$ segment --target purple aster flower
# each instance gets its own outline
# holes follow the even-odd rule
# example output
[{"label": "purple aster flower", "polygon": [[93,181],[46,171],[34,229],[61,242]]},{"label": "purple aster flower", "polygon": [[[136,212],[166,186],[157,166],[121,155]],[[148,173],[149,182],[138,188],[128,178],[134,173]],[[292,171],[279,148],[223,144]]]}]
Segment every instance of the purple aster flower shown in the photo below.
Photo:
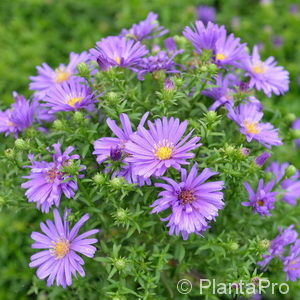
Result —
[{"label": "purple aster flower", "polygon": [[261,61],[257,46],[254,46],[251,58],[250,56],[246,58],[241,62],[240,67],[246,71],[246,76],[250,76],[250,80],[249,84],[250,88],[255,87],[258,91],[262,90],[269,98],[273,92],[276,96],[284,93],[288,91],[289,87],[289,73],[280,66],[277,66],[274,57],[269,57],[265,62]]},{"label": "purple aster flower", "polygon": [[39,252],[31,256],[31,261],[29,265],[32,268],[38,268],[36,274],[39,279],[43,280],[47,278],[47,285],[52,286],[55,280],[57,286],[61,286],[65,288],[72,284],[72,276],[76,276],[77,273],[84,278],[85,274],[83,267],[85,261],[77,254],[79,253],[90,258],[93,257],[97,249],[92,244],[98,243],[98,240],[94,238],[87,238],[99,232],[99,230],[94,229],[78,235],[79,230],[89,218],[89,214],[85,214],[70,230],[69,226],[68,217],[71,211],[66,208],[63,220],[62,220],[57,209],[54,209],[53,213],[54,217],[54,222],[50,220],[46,220],[46,224],[42,222],[40,226],[42,233],[36,232],[32,232],[31,237],[35,242],[31,245],[33,249],[41,249]]},{"label": "purple aster flower", "polygon": [[145,39],[151,39],[162,36],[168,32],[163,26],[159,26],[159,24],[157,20],[158,16],[158,15],[152,12],[150,12],[145,20],[144,20],[137,24],[134,24],[129,30],[125,29],[122,30],[120,35],[126,37],[133,38],[134,40],[141,41]]},{"label": "purple aster flower", "polygon": [[[298,120],[295,120],[292,126],[292,128],[296,130],[300,130],[300,119],[296,119]],[[296,140],[295,141],[298,146],[300,146],[300,139],[298,139]]]},{"label": "purple aster flower", "polygon": [[214,22],[216,17],[216,12],[215,8],[210,6],[205,5],[201,5],[197,7],[197,19],[200,20],[206,25],[209,23],[207,22]]},{"label": "purple aster flower", "polygon": [[19,133],[23,131],[27,128],[31,126],[33,122],[37,107],[36,103],[31,103],[22,96],[15,92],[13,92],[13,96],[15,101],[11,106],[11,108],[4,111],[0,111],[0,132],[4,132],[6,136],[13,133],[16,138]]},{"label": "purple aster flower", "polygon": [[78,110],[84,108],[90,111],[94,109],[94,98],[91,89],[80,79],[75,78],[70,80],[59,85],[54,86],[53,88],[49,89],[47,94],[42,101],[46,102],[42,105],[49,108],[49,114],[56,113],[60,111],[71,111]]},{"label": "purple aster flower", "polygon": [[32,81],[29,86],[29,89],[35,91],[35,96],[41,101],[45,95],[50,88],[57,84],[67,81],[72,78],[78,73],[76,68],[79,63],[83,62],[87,62],[89,58],[89,53],[85,52],[78,54],[71,52],[69,58],[69,65],[60,64],[58,68],[54,70],[47,64],[43,62],[42,66],[37,66],[38,76],[31,76],[30,79]]},{"label": "purple aster flower", "polygon": [[[100,164],[109,159],[113,161],[118,161],[122,163],[122,164],[119,170],[113,172],[112,177],[124,177],[128,183],[133,183],[141,185],[144,185],[145,183],[150,184],[150,179],[144,179],[144,177],[134,174],[131,163],[125,162],[124,160],[128,154],[125,148],[126,143],[129,141],[130,137],[133,133],[132,127],[129,119],[127,115],[123,113],[120,116],[120,121],[123,128],[118,127],[115,121],[108,118],[107,120],[107,124],[116,137],[104,137],[99,139],[94,142],[94,150],[93,154],[97,155],[97,162]],[[138,127],[142,126],[146,120],[148,113],[146,113],[142,118],[138,126]],[[111,170],[109,168],[107,171]]]},{"label": "purple aster flower", "polygon": [[189,151],[197,148],[202,145],[198,143],[201,138],[197,137],[190,138],[192,134],[192,131],[182,139],[188,125],[187,121],[182,122],[178,119],[170,118],[169,120],[165,117],[162,119],[156,119],[153,123],[149,121],[147,123],[149,128],[148,130],[141,126],[138,129],[136,133],[130,136],[130,141],[125,146],[126,151],[130,155],[125,159],[133,165],[133,172],[139,175],[147,178],[153,175],[161,177],[170,166],[180,170],[181,164],[189,164],[186,160],[194,157],[194,154]]},{"label": "purple aster flower", "polygon": [[224,77],[220,74],[216,76],[216,81],[214,84],[217,86],[212,88],[204,90],[202,94],[216,101],[213,104],[209,109],[214,111],[215,110],[221,106],[225,104],[233,105],[234,103],[234,97],[233,97],[236,92],[233,87],[237,84],[237,79],[235,75],[231,74],[228,74],[224,76]]},{"label": "purple aster flower", "polygon": [[[53,144],[54,151],[55,151],[52,162],[42,161],[35,161],[33,155],[28,156],[32,165],[26,166],[32,170],[29,176],[24,176],[28,181],[22,184],[21,187],[27,190],[25,194],[29,202],[34,202],[37,204],[37,208],[44,212],[49,212],[50,207],[54,205],[58,207],[59,206],[62,194],[64,194],[68,199],[73,198],[78,187],[74,177],[69,175],[64,172],[64,168],[70,165],[72,161],[80,158],[80,155],[69,155],[75,148],[71,146],[61,153],[60,144]],[[85,166],[81,166],[80,171],[84,170]],[[84,175],[78,175],[78,178],[82,178]]]},{"label": "purple aster flower", "polygon": [[295,244],[291,246],[289,255],[283,259],[284,266],[284,270],[286,274],[286,280],[295,281],[297,281],[300,277],[300,240],[296,240]]},{"label": "purple aster flower", "polygon": [[241,155],[248,156],[249,156],[251,151],[250,150],[250,149],[244,147],[240,149],[240,152],[243,154]]},{"label": "purple aster flower", "polygon": [[175,89],[174,84],[174,83],[171,78],[166,78],[164,82],[164,89],[167,91],[173,91]]},{"label": "purple aster flower", "polygon": [[274,209],[274,204],[276,200],[276,198],[277,192],[272,192],[272,190],[275,184],[275,181],[271,181],[265,185],[263,179],[260,179],[259,182],[256,192],[251,187],[248,182],[244,182],[244,186],[248,193],[249,198],[249,202],[242,202],[241,204],[244,206],[252,206],[254,213],[257,213],[263,216],[270,216],[270,210]]},{"label": "purple aster flower", "polygon": [[246,44],[240,44],[240,40],[239,38],[235,38],[233,34],[230,34],[227,38],[226,35],[220,35],[220,36],[217,40],[214,49],[215,59],[217,64],[220,65],[230,65],[237,66],[239,62],[247,58],[249,56],[248,55],[245,50],[246,46]]},{"label": "purple aster flower", "polygon": [[166,73],[180,73],[180,71],[176,70],[176,66],[178,66],[174,61],[174,57],[180,53],[182,53],[182,50],[180,50],[175,52],[171,55],[168,55],[167,52],[163,51],[158,52],[155,56],[151,56],[141,59],[137,67],[138,68],[137,75],[138,79],[140,80],[144,80],[144,76],[148,73],[155,73],[160,71],[164,71]]},{"label": "purple aster flower", "polygon": [[293,243],[297,240],[298,234],[294,229],[294,225],[290,225],[287,229],[279,228],[279,230],[280,234],[274,239],[270,242],[270,246],[268,250],[268,254],[263,255],[263,260],[259,262],[258,261],[258,265],[262,267],[265,270],[267,266],[274,257],[278,257],[282,259],[285,249],[286,246]]},{"label": "purple aster flower", "polygon": [[244,59],[247,55],[245,49],[246,44],[240,44],[240,38],[235,38],[233,34],[230,34],[227,38],[227,33],[224,26],[219,27],[219,26],[208,21],[208,25],[206,27],[201,21],[197,21],[193,32],[192,28],[186,27],[183,34],[188,40],[190,40],[198,53],[201,53],[203,49],[207,49],[212,51],[214,58],[218,65],[237,65],[238,62]]},{"label": "purple aster flower", "polygon": [[109,36],[96,43],[96,49],[90,49],[91,59],[96,60],[100,68],[105,71],[112,67],[121,67],[133,69],[140,61],[142,57],[149,53],[145,46],[140,43],[139,41],[129,40],[124,37],[113,36]]},{"label": "purple aster flower", "polygon": [[263,166],[266,162],[271,156],[271,154],[267,152],[264,152],[258,156],[255,160],[256,165],[259,166]]},{"label": "purple aster flower", "polygon": [[282,46],[283,42],[283,38],[280,36],[273,36],[272,38],[272,42],[275,48],[280,48]]},{"label": "purple aster flower", "polygon": [[290,4],[289,8],[289,12],[293,15],[296,15],[298,12],[298,5],[296,4]]},{"label": "purple aster flower", "polygon": [[224,208],[223,195],[222,191],[224,185],[223,181],[206,182],[210,177],[219,173],[214,172],[207,168],[205,169],[199,174],[197,164],[195,164],[188,175],[186,169],[181,169],[181,182],[177,183],[173,179],[166,177],[161,177],[167,183],[156,183],[155,186],[165,189],[159,193],[159,198],[150,206],[154,208],[151,213],[158,213],[169,208],[172,210],[171,214],[161,221],[168,221],[167,227],[170,227],[169,234],[171,235],[175,233],[177,235],[181,234],[185,241],[191,233],[195,233],[199,235],[209,227],[208,223],[213,220],[218,216],[218,210]]},{"label": "purple aster flower", "polygon": [[226,37],[226,31],[224,26],[219,27],[219,26],[210,22],[209,21],[206,27],[201,21],[196,21],[195,26],[193,31],[189,26],[188,28],[188,26],[184,29],[183,34],[189,41],[191,41],[195,49],[198,53],[201,53],[203,49],[214,50],[215,50],[215,46],[217,41],[218,40],[222,37],[224,40]]},{"label": "purple aster flower", "polygon": [[287,163],[280,164],[276,162],[274,162],[265,170],[274,174],[276,178],[276,182],[281,184],[280,185],[283,190],[281,194],[282,196],[282,200],[286,202],[291,205],[296,205],[297,201],[300,197],[300,172],[298,171],[297,170],[296,174],[291,177],[284,179],[286,169],[288,168],[289,164]]},{"label": "purple aster flower", "polygon": [[259,111],[257,105],[249,102],[244,104],[240,104],[235,110],[229,105],[226,106],[229,112],[228,117],[235,122],[240,126],[240,132],[245,135],[248,142],[252,142],[252,139],[256,140],[264,146],[271,149],[271,146],[277,146],[282,145],[282,141],[278,135],[278,130],[274,128],[272,124],[268,123],[260,123],[263,116],[263,112]]},{"label": "purple aster flower", "polygon": [[164,40],[165,47],[169,53],[173,53],[173,52],[177,51],[177,48],[175,40],[171,37],[168,38]]}]

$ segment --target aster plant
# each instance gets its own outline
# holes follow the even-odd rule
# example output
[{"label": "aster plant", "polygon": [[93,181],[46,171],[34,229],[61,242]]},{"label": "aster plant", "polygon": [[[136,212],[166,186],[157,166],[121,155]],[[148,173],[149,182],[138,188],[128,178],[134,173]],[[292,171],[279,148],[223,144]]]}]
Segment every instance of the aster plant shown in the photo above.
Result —
[{"label": "aster plant", "polygon": [[[51,299],[79,298],[84,299],[181,299],[182,295],[174,288],[182,278],[188,278],[194,286],[189,297],[199,299],[198,284],[201,278],[214,279],[237,286],[240,280],[247,283],[257,283],[264,276],[275,282],[279,277],[288,281],[297,300],[297,281],[299,277],[298,202],[300,190],[299,170],[294,166],[299,149],[297,143],[299,126],[296,114],[281,109],[281,96],[289,90],[289,74],[275,59],[256,47],[249,53],[244,36],[238,36],[223,25],[213,23],[214,9],[205,16],[202,8],[200,20],[171,36],[166,28],[158,23],[159,16],[152,12],[141,22],[116,30],[120,34],[103,37],[99,35],[94,47],[79,54],[71,53],[68,61],[63,62],[55,69],[46,64],[37,67],[37,75],[30,77],[29,89],[32,93],[27,99],[17,93],[13,94],[14,102],[9,105],[1,104],[0,123],[2,138],[0,208],[10,209],[26,218],[28,226],[18,227],[30,234],[40,218],[42,233],[34,232],[30,235],[34,241],[31,250],[26,241],[22,246],[23,256],[32,254],[29,266],[37,269],[36,277],[29,269],[28,293]],[[226,299],[209,288],[205,291],[206,299]],[[79,230],[89,218],[87,232],[78,235]],[[43,221],[53,214],[55,221]],[[81,255],[89,257],[83,270],[84,261]],[[236,292],[233,298],[238,299],[243,296]],[[258,297],[256,292],[246,297]]]}]

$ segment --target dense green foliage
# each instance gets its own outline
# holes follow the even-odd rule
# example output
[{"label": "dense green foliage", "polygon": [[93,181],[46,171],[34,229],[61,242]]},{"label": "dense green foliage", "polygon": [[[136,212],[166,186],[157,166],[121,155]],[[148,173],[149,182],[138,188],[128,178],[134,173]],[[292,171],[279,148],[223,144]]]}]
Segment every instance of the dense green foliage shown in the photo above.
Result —
[{"label": "dense green foliage", "polygon": [[[270,240],[276,236],[279,227],[294,224],[299,233],[300,206],[292,207],[282,202],[277,203],[272,218],[263,218],[252,214],[251,210],[239,205],[247,196],[241,185],[245,179],[255,183],[263,172],[252,163],[256,155],[262,152],[262,148],[256,144],[250,146],[252,154],[246,158],[240,154],[239,148],[246,145],[242,139],[237,140],[238,128],[230,121],[225,119],[223,110],[216,118],[206,114],[207,100],[196,93],[192,101],[188,103],[181,80],[176,81],[177,89],[172,98],[163,93],[162,80],[154,81],[149,75],[143,83],[138,83],[132,73],[115,72],[99,75],[97,89],[115,92],[115,97],[105,97],[98,107],[108,116],[116,120],[121,112],[128,112],[133,124],[137,125],[140,117],[146,111],[151,111],[151,119],[165,115],[190,120],[190,129],[195,128],[195,134],[202,137],[203,146],[197,150],[197,161],[201,168],[209,167],[220,172],[220,178],[226,181],[225,208],[204,238],[192,236],[186,241],[167,234],[167,230],[157,215],[151,215],[149,206],[156,198],[158,190],[154,187],[145,187],[137,191],[133,186],[110,180],[108,176],[96,176],[104,168],[97,165],[92,152],[92,142],[100,137],[112,135],[105,123],[98,123],[96,119],[84,120],[76,113],[63,113],[58,115],[59,121],[49,126],[50,134],[47,138],[41,133],[30,129],[22,136],[30,141],[30,152],[47,157],[46,147],[59,139],[64,147],[74,145],[84,164],[88,166],[84,179],[79,181],[79,190],[76,195],[76,201],[63,199],[62,206],[72,207],[74,213],[72,217],[76,220],[86,211],[92,215],[87,228],[100,228],[98,250],[94,259],[86,259],[86,277],[75,280],[73,286],[66,290],[55,287],[47,288],[45,283],[37,279],[33,269],[28,268],[29,258],[34,252],[31,248],[30,232],[38,230],[38,223],[53,215],[42,215],[32,204],[28,204],[20,185],[24,181],[21,177],[29,172],[21,166],[26,165],[28,150],[21,151],[15,148],[13,137],[1,137],[0,154],[0,211],[0,299],[201,299],[197,287],[188,296],[180,295],[176,289],[177,280],[188,278],[197,286],[197,282],[203,275],[224,282],[233,282],[241,279],[250,281],[260,271],[256,269],[256,263],[265,250],[262,244],[263,239]],[[14,1],[2,0],[0,4],[0,76],[1,109],[5,109],[12,100],[11,92],[15,90],[29,97],[28,77],[35,74],[35,66],[45,62],[54,67],[67,59],[70,51],[79,52],[89,49],[103,36],[114,34],[145,17],[150,10],[159,14],[161,24],[170,30],[170,35],[181,35],[182,29],[193,22],[196,16],[195,8],[199,1],[163,0],[144,1],[72,0],[18,0]],[[300,13],[292,16],[289,12],[290,1],[276,1],[272,4],[262,5],[255,1],[222,0],[201,2],[217,7],[217,24],[224,24],[251,47],[258,43],[263,43],[262,58],[273,55],[290,73],[290,90],[285,96],[268,98],[259,93],[259,99],[265,104],[265,118],[279,128],[286,145],[275,150],[272,159],[282,162],[288,161],[300,169],[299,151],[293,146],[290,128],[293,115],[300,116],[298,76],[300,72],[300,44],[299,39]],[[275,262],[268,273],[262,274],[273,282],[284,282],[284,273]],[[300,282],[290,283],[290,293],[287,299],[300,299]],[[209,72],[192,74],[198,80],[211,78],[215,73]],[[284,44],[276,49],[272,43],[273,36],[281,36]],[[8,158],[7,148],[14,148],[16,157]],[[188,53],[180,57],[183,63],[189,61]],[[220,299],[208,293],[207,300]],[[280,294],[266,299],[283,299]],[[233,26],[232,18],[239,22]]]}]

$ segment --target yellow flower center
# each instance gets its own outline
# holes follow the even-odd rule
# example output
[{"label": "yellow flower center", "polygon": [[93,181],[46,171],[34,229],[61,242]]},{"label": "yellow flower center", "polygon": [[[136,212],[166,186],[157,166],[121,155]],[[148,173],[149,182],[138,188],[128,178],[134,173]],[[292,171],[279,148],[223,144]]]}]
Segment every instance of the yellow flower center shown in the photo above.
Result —
[{"label": "yellow flower center", "polygon": [[216,56],[216,60],[223,60],[227,57],[221,53],[217,53]]},{"label": "yellow flower center", "polygon": [[74,107],[76,103],[81,102],[83,98],[84,97],[76,97],[69,99],[67,103],[69,105],[72,107]]},{"label": "yellow flower center", "polygon": [[258,134],[260,131],[258,127],[258,123],[256,123],[245,121],[244,124],[245,128],[248,134],[249,133],[254,134]]},{"label": "yellow flower center", "polygon": [[114,60],[117,64],[120,64],[121,60],[119,57],[115,57]]},{"label": "yellow flower center", "polygon": [[257,200],[257,204],[260,206],[264,206],[264,201],[263,200],[259,200],[258,202]]},{"label": "yellow flower center", "polygon": [[264,69],[262,64],[258,65],[254,65],[252,68],[252,71],[256,74],[261,74],[265,73],[265,69]]},{"label": "yellow flower center", "polygon": [[155,156],[160,160],[166,160],[171,158],[173,150],[173,148],[168,146],[161,146],[163,147],[158,147],[155,152]]},{"label": "yellow flower center", "polygon": [[64,239],[61,239],[57,242],[53,243],[52,249],[50,251],[53,256],[55,256],[56,259],[61,259],[67,255],[70,249],[70,245],[69,241]]},{"label": "yellow flower center", "polygon": [[58,69],[54,72],[56,73],[55,80],[56,83],[61,83],[68,80],[70,78],[71,74],[64,69]]}]

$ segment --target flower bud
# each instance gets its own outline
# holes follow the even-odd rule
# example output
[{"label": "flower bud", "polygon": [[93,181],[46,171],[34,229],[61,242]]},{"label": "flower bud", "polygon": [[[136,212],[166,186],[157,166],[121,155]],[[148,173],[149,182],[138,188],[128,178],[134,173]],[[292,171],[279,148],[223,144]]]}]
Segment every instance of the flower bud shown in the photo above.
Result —
[{"label": "flower bud", "polygon": [[259,247],[260,247],[262,251],[264,251],[268,250],[270,245],[270,241],[265,239],[260,241],[259,242]]},{"label": "flower bud", "polygon": [[225,154],[229,156],[231,156],[235,154],[235,148],[233,146],[229,145],[228,144],[224,150]]},{"label": "flower bud", "polygon": [[167,78],[166,78],[164,82],[164,90],[166,91],[170,91],[170,92],[174,90],[174,84],[172,80],[173,79]]},{"label": "flower bud", "polygon": [[180,49],[181,48],[185,48],[185,46],[188,42],[186,38],[185,37],[176,35],[177,36],[172,37],[174,38],[174,40]]},{"label": "flower bud", "polygon": [[239,244],[235,242],[229,242],[228,245],[228,249],[232,251],[234,251],[238,250],[239,246]]},{"label": "flower bud", "polygon": [[200,67],[200,71],[203,72],[207,72],[208,71],[208,67],[205,65],[204,65]]},{"label": "flower bud", "polygon": [[250,152],[250,149],[249,149],[245,147],[244,147],[240,149],[241,154],[244,156],[249,156]]},{"label": "flower bud", "polygon": [[15,140],[15,145],[17,149],[21,150],[25,150],[29,149],[29,143],[24,140],[20,138]]},{"label": "flower bud", "polygon": [[84,119],[84,117],[82,113],[78,111],[75,111],[74,115],[73,116],[74,121],[78,122],[82,122]]},{"label": "flower bud", "polygon": [[15,157],[15,153],[14,149],[9,148],[5,150],[4,153],[5,157],[9,159],[14,159]]},{"label": "flower bud", "polygon": [[128,218],[128,214],[126,210],[122,208],[119,208],[116,213],[115,216],[118,221],[124,221]]},{"label": "flower bud", "polygon": [[114,261],[114,265],[116,268],[117,269],[120,271],[124,269],[125,269],[125,268],[127,264],[127,263],[126,259],[122,258],[119,258]]},{"label": "flower bud", "polygon": [[98,174],[94,175],[93,179],[94,183],[98,185],[102,185],[106,182],[106,178],[105,177],[102,173],[96,173]]},{"label": "flower bud", "polygon": [[37,131],[35,128],[31,127],[29,128],[27,128],[25,132],[26,136],[33,138],[31,137],[36,137],[38,132]]},{"label": "flower bud", "polygon": [[273,173],[269,172],[265,172],[263,176],[266,182],[268,182],[273,179],[274,176]]},{"label": "flower bud", "polygon": [[90,71],[87,64],[83,62],[82,62],[78,64],[77,67],[78,72],[79,76],[83,77],[84,78],[89,77],[90,73]]},{"label": "flower bud", "polygon": [[256,165],[261,167],[262,166],[266,163],[266,161],[270,158],[271,154],[265,151],[266,152],[264,152],[255,159],[255,161]]},{"label": "flower bud", "polygon": [[214,111],[209,111],[208,113],[207,111],[205,118],[206,116],[206,121],[209,123],[213,123],[217,120],[218,116],[216,112]]},{"label": "flower bud", "polygon": [[295,166],[291,165],[290,165],[286,168],[285,172],[285,176],[289,178],[290,177],[291,177],[296,174],[297,170]]},{"label": "flower bud", "polygon": [[255,286],[259,286],[259,285],[261,278],[257,276],[256,276],[252,278],[251,281]]},{"label": "flower bud", "polygon": [[181,88],[183,84],[183,79],[180,77],[175,76],[171,78],[173,79],[172,80],[174,84],[177,89]]},{"label": "flower bud", "polygon": [[105,95],[105,99],[111,104],[117,104],[119,101],[119,97],[117,93],[113,92],[109,92]]},{"label": "flower bud", "polygon": [[232,288],[234,289],[238,289],[240,285],[238,282],[233,282],[231,285]]},{"label": "flower bud", "polygon": [[122,187],[123,184],[124,186],[124,179],[121,177],[114,177],[110,182],[111,186],[117,189]]},{"label": "flower bud", "polygon": [[300,130],[291,130],[293,140],[294,139],[300,139]]},{"label": "flower bud", "polygon": [[53,127],[57,130],[63,130],[65,126],[64,125],[62,121],[57,119],[57,121],[56,119],[53,123]]},{"label": "flower bud", "polygon": [[208,69],[210,73],[215,73],[218,69],[217,65],[216,64],[212,64],[212,63],[208,65]]},{"label": "flower bud", "polygon": [[292,113],[288,113],[285,117],[285,119],[286,121],[291,123],[296,120],[296,115]]}]

